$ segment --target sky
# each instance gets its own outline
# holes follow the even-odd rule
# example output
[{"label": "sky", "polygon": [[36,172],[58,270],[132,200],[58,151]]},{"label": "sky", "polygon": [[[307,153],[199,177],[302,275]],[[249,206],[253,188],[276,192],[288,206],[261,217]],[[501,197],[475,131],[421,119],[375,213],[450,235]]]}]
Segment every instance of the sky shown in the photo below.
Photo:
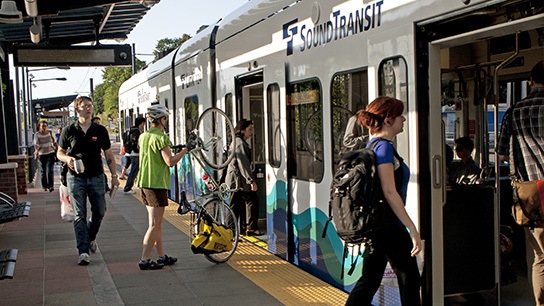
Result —
[{"label": "sky", "polygon": [[[209,25],[226,16],[247,2],[249,0],[161,0],[158,4],[154,5],[140,21],[127,37],[129,38],[121,43],[135,45],[137,59],[150,63],[154,58],[144,54],[152,54],[158,39],[180,37],[184,34],[195,35],[198,28],[202,25]],[[92,77],[94,86],[102,83],[101,78],[103,67],[85,67],[65,70],[52,69],[30,72],[37,80],[42,79],[66,77],[67,81],[49,81],[35,82],[36,87],[32,88],[32,98],[37,99],[77,94],[84,95],[90,95],[90,81]],[[101,41],[102,44],[118,44],[118,42],[110,41]]]}]

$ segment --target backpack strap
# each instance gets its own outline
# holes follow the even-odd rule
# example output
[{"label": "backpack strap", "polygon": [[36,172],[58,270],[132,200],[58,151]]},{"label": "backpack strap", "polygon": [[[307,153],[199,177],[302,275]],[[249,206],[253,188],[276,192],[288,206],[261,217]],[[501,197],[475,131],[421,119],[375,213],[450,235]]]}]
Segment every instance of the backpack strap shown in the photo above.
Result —
[{"label": "backpack strap", "polygon": [[351,266],[350,269],[347,274],[350,276],[353,274],[355,268],[359,257],[362,255],[361,250],[361,244],[356,244],[358,245],[352,245],[353,248],[354,250],[356,246],[358,249],[357,255],[354,259],[352,258]]},{"label": "backpack strap", "polygon": [[341,279],[343,279],[344,275],[344,267],[345,261],[348,255],[348,248],[347,244],[344,244],[344,248],[343,253],[341,267]]},{"label": "backpack strap", "polygon": [[329,217],[325,224],[322,234],[322,238],[325,238],[327,229],[329,225],[333,218],[332,213],[332,206],[330,200],[329,202]]}]

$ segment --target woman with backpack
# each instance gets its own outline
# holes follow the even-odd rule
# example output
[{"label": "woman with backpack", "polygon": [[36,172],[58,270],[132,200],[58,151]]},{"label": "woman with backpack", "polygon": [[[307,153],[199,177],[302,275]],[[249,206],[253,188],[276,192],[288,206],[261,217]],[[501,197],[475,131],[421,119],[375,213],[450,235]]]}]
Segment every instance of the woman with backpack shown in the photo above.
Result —
[{"label": "woman with backpack", "polygon": [[372,299],[379,288],[388,261],[396,274],[398,279],[400,295],[402,305],[407,306],[421,305],[420,296],[420,276],[415,256],[422,250],[423,244],[418,231],[405,208],[407,189],[410,174],[409,169],[397,152],[392,142],[396,135],[402,132],[405,119],[403,115],[404,105],[402,101],[390,97],[380,96],[368,105],[364,111],[359,112],[358,123],[368,127],[371,135],[371,139],[366,147],[372,147],[374,142],[378,142],[373,149],[376,156],[377,171],[382,193],[381,212],[373,241],[372,253],[367,247],[363,255],[363,268],[362,275],[350,293],[346,305],[371,305]]}]

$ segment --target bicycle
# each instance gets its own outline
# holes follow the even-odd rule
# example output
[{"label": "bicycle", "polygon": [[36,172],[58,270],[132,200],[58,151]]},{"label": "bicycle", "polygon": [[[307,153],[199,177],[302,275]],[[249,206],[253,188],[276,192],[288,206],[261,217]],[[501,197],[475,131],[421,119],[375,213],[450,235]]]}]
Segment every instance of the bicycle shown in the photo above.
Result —
[{"label": "bicycle", "polygon": [[[226,184],[220,184],[209,169],[218,170],[225,168],[235,155],[228,148],[235,136],[233,125],[224,112],[216,108],[209,108],[203,112],[197,121],[196,129],[190,132],[189,141],[186,145],[171,146],[173,151],[177,151],[186,146],[191,148],[188,159],[188,174],[192,181],[191,199],[187,201],[184,192],[178,212],[182,214],[191,211],[191,234],[194,240],[201,230],[202,220],[211,220],[216,224],[221,225],[232,231],[232,248],[227,250],[218,249],[221,252],[203,252],[204,256],[213,263],[224,263],[235,253],[240,237],[240,231],[237,219],[228,202],[231,194],[234,190],[229,190]],[[201,177],[206,177],[208,182],[198,188],[196,183]]]}]

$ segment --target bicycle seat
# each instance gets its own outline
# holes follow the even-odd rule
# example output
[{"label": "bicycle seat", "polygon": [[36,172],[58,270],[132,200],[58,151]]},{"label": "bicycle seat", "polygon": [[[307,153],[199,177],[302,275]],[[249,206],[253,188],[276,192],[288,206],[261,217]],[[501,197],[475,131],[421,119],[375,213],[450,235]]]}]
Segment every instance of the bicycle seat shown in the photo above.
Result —
[{"label": "bicycle seat", "polygon": [[182,192],[180,197],[181,202],[179,205],[177,212],[181,215],[185,214],[191,210],[191,206],[189,202],[187,200],[185,192]]}]

